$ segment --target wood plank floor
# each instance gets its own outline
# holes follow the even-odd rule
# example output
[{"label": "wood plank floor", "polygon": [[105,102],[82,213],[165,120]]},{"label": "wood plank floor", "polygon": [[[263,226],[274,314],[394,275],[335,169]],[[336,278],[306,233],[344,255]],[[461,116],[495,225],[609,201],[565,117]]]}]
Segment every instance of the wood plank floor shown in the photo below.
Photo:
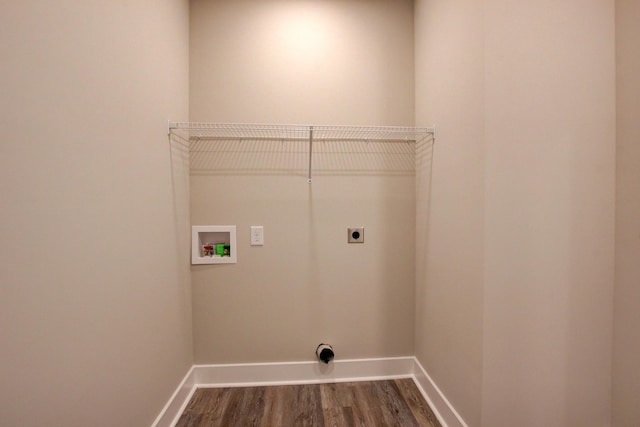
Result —
[{"label": "wood plank floor", "polygon": [[393,380],[322,384],[225,388],[205,388],[197,389],[178,422],[176,427],[222,426],[226,427],[245,426],[262,426],[267,427],[288,426],[400,426],[442,427],[420,393],[412,379],[397,379]]}]

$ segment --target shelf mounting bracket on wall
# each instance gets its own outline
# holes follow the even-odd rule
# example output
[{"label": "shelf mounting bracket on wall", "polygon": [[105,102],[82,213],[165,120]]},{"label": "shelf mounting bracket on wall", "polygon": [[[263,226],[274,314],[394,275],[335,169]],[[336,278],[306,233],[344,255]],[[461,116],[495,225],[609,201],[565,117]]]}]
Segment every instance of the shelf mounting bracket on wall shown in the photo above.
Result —
[{"label": "shelf mounting bracket on wall", "polygon": [[308,183],[312,183],[312,167],[313,145],[313,126],[309,126],[309,150],[308,171]]}]

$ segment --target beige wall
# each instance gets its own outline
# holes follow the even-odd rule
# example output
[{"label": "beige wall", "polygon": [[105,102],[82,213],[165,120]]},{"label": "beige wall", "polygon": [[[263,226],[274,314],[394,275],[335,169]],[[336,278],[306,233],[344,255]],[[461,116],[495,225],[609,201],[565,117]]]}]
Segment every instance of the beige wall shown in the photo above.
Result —
[{"label": "beige wall", "polygon": [[[465,9],[441,2],[417,2],[416,19],[432,23],[423,50],[416,37],[416,64],[424,63],[425,85],[420,86],[421,71],[417,71],[416,122],[435,121],[440,129],[434,156],[426,274],[419,278],[419,295],[432,310],[422,313],[418,302],[416,348],[419,359],[433,372],[436,381],[470,425],[496,426],[571,425],[600,426],[609,424],[612,321],[615,147],[614,54],[614,2],[514,3],[487,1]],[[430,30],[450,43],[428,44]],[[456,122],[456,133],[446,134],[450,127],[440,123]],[[468,377],[471,386],[463,392],[460,384]],[[466,349],[468,357],[450,356]],[[437,331],[438,326],[450,329],[448,334]],[[468,221],[458,220],[461,208]],[[457,223],[464,224],[464,233],[458,232]],[[464,248],[458,256],[450,248]],[[448,90],[437,87],[448,81]],[[469,124],[476,132],[464,132]],[[455,349],[453,354],[437,348]],[[461,313],[450,309],[458,304]]]},{"label": "beige wall", "polygon": [[[318,174],[310,186],[305,179],[303,147],[257,146],[246,143],[226,148],[230,159],[223,172],[210,166],[191,176],[191,212],[193,224],[235,224],[238,228],[238,264],[193,267],[194,333],[196,363],[312,360],[317,343],[327,341],[334,345],[338,358],[413,355],[413,326],[415,211],[413,153],[400,152],[401,165],[384,164],[391,157],[373,156],[384,168],[368,169],[370,157],[351,154],[368,148],[318,145]],[[226,122],[392,125],[413,125],[413,22],[411,1],[331,1],[192,1],[191,6],[191,119]],[[365,225],[365,245],[346,244],[346,227]],[[249,247],[249,225],[265,226],[265,247]],[[264,161],[256,168],[246,150],[267,150],[256,156]],[[244,155],[228,152],[242,149]]]},{"label": "beige wall", "polygon": [[614,2],[602,0],[524,3],[514,7],[501,0],[485,1],[485,153],[485,273],[482,425],[490,426],[533,425],[566,426],[601,426],[609,424],[614,246],[615,130]]},{"label": "beige wall", "polygon": [[640,406],[637,401],[640,394],[640,371],[637,364],[640,359],[640,311],[638,301],[640,301],[640,263],[640,200],[638,196],[640,179],[640,80],[640,53],[638,49],[640,30],[637,23],[640,18],[640,2],[629,0],[617,0],[616,5],[617,83],[617,138],[616,247],[616,273],[614,317],[613,390],[613,427],[632,427],[640,424]]},{"label": "beige wall", "polygon": [[[190,297],[188,253],[178,253],[176,239],[184,239],[188,224],[184,206],[174,206],[170,152],[165,129],[167,120],[188,117],[188,2],[92,2],[64,0],[55,2],[2,2],[0,18],[0,200],[0,261],[0,424],[4,426],[144,426],[152,423],[192,363]],[[185,194],[177,179],[176,193]]]},{"label": "beige wall", "polygon": [[408,0],[370,1],[333,0],[320,2],[309,0],[243,0],[234,2],[195,0],[191,2],[191,38],[190,101],[192,121],[267,123],[373,125],[413,125],[413,35],[412,2]]},{"label": "beige wall", "polygon": [[416,325],[415,347],[417,358],[471,427],[480,425],[482,361],[483,255],[483,194],[484,170],[483,119],[483,95],[482,7],[478,2],[416,1],[415,13],[416,83],[416,124],[436,123],[437,139],[434,150],[430,200],[421,196],[428,192],[428,181],[418,181],[418,205]]}]

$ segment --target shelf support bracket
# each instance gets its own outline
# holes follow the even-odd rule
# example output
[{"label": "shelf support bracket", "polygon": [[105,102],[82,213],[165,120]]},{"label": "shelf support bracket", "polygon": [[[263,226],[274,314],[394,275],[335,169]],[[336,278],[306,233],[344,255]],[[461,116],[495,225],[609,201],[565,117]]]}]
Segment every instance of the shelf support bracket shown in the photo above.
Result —
[{"label": "shelf support bracket", "polygon": [[175,123],[170,120],[168,120],[167,123],[167,135],[169,135],[171,134],[171,130],[177,127]]},{"label": "shelf support bracket", "polygon": [[312,183],[312,164],[313,142],[313,126],[309,126],[309,150],[308,171],[308,183]]}]

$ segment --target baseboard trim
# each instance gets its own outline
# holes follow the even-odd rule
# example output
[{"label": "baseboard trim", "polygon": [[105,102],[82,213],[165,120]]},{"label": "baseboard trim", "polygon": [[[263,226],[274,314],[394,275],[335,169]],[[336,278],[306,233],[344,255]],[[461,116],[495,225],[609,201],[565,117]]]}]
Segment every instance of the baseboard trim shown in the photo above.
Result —
[{"label": "baseboard trim", "polygon": [[413,357],[397,357],[393,358],[340,360],[325,364],[315,361],[214,365],[194,365],[194,372],[196,383],[202,387],[277,385],[312,383],[340,382],[358,380],[393,378],[412,375]]},{"label": "baseboard trim", "polygon": [[152,425],[152,427],[170,427],[176,424],[179,417],[181,415],[196,389],[196,384],[194,380],[194,366],[192,366],[187,373],[169,400]]},{"label": "baseboard trim", "polygon": [[456,410],[417,359],[418,358],[414,358],[414,380],[436,416],[441,423],[443,427],[468,427],[465,421]]},{"label": "baseboard trim", "polygon": [[171,427],[175,425],[196,389],[204,387],[258,386],[378,380],[402,378],[412,378],[431,407],[443,427],[468,427],[426,372],[414,356],[402,357],[367,359],[338,360],[326,365],[315,361],[233,364],[199,365],[192,366],[151,427]]}]

